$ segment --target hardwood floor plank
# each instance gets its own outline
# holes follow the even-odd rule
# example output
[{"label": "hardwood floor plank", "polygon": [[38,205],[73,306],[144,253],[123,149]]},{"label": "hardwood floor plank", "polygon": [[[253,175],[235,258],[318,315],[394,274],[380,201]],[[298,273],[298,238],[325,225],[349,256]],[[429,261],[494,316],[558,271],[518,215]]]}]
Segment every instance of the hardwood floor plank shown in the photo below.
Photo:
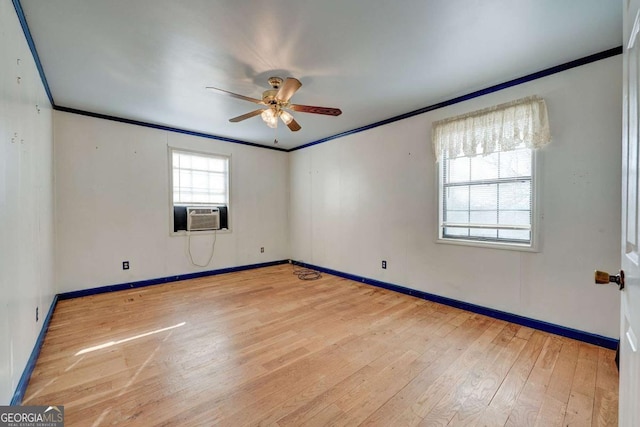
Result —
[{"label": "hardwood floor plank", "polygon": [[306,425],[308,420],[313,418],[344,395],[352,390],[356,388],[370,376],[374,375],[376,371],[371,365],[367,365],[344,379],[338,383],[317,394],[317,395],[296,407],[277,420],[277,424],[282,427],[289,426],[293,426]]},{"label": "hardwood floor plank", "polygon": [[537,427],[547,427],[562,426],[567,407],[566,403],[561,402],[549,395],[545,395],[534,425]]},{"label": "hardwood floor plank", "polygon": [[543,402],[545,387],[542,385],[531,382],[527,382],[518,397],[506,423],[505,426],[511,427],[534,426]]},{"label": "hardwood floor plank", "polygon": [[[479,418],[478,425],[505,425],[510,417],[515,406],[531,372],[546,341],[550,335],[539,331],[534,331],[527,343],[519,354],[517,359],[509,371],[489,404],[483,413]],[[525,409],[529,407],[529,400],[524,400]]]},{"label": "hardwood floor plank", "polygon": [[618,382],[612,351],[402,294],[327,275],[316,281],[300,281],[288,264],[61,301],[51,318],[51,323],[24,398],[26,405],[65,404],[66,426],[124,425],[129,426],[220,425],[227,426],[372,425],[572,425],[614,426],[617,422]]},{"label": "hardwood floor plank", "polygon": [[511,340],[507,346],[501,350],[492,364],[487,367],[486,371],[480,378],[471,395],[466,399],[462,403],[448,425],[457,426],[475,425],[489,405],[496,392],[501,385],[503,380],[515,362],[518,356],[526,344],[526,340],[519,338],[520,334],[516,334]]},{"label": "hardwood floor plank", "polygon": [[592,424],[593,398],[590,397],[577,392],[572,391],[569,400],[567,407],[567,411],[564,418],[563,423],[564,426],[588,426]]},{"label": "hardwood floor plank", "polygon": [[593,398],[595,390],[598,360],[598,348],[594,346],[581,343],[571,390]]},{"label": "hardwood floor plank", "polygon": [[617,390],[608,390],[598,387],[597,386],[593,405],[592,426],[618,426],[618,394]]},{"label": "hardwood floor plank", "polygon": [[580,343],[570,340],[563,340],[561,349],[547,389],[547,394],[564,403],[568,403],[572,383],[577,363]]},{"label": "hardwood floor plank", "polygon": [[[493,340],[488,348],[475,357],[475,363],[466,369],[465,375],[461,377],[457,384],[450,384],[450,390],[424,418],[419,424],[425,426],[448,425],[467,400],[476,392],[475,398],[482,393],[481,390],[485,390],[490,387],[491,380],[487,375],[491,370],[497,359],[507,347],[506,343],[511,342],[516,333],[518,328],[513,328],[507,324]],[[499,383],[494,385],[497,389]]]},{"label": "hardwood floor plank", "polygon": [[592,425],[597,426],[616,426],[618,423],[618,373],[614,358],[611,351],[600,348],[598,351],[598,364],[596,378],[596,385],[592,421]]}]

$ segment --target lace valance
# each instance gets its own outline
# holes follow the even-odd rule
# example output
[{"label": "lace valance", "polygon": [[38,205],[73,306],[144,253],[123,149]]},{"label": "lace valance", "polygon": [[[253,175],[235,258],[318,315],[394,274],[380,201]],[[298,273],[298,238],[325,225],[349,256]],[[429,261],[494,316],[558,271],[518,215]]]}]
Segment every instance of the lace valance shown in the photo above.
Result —
[{"label": "lace valance", "polygon": [[433,124],[432,138],[436,161],[439,161],[445,149],[449,158],[465,156],[485,155],[500,151],[509,151],[521,148],[541,148],[551,141],[546,104],[543,99],[532,96],[467,114],[438,121]]}]

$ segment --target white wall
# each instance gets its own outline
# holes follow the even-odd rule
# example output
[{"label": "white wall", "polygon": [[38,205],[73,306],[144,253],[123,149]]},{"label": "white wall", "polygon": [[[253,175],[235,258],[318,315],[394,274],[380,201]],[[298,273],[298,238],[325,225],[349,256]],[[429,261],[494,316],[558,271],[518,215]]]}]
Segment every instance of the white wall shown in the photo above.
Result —
[{"label": "white wall", "polygon": [[[52,122],[51,108],[11,1],[0,1],[0,405],[9,403],[28,360],[54,295],[53,260],[54,229],[53,225]],[[39,308],[39,321],[36,323],[36,308]]]},{"label": "white wall", "polygon": [[[294,152],[290,154],[292,259],[346,272],[610,337],[618,337],[619,297],[616,287],[602,287],[593,285],[593,271],[597,268],[613,271],[619,268],[620,224],[621,56],[617,56],[465,102]],[[544,97],[548,105],[553,142],[541,152],[541,251],[536,253],[437,244],[437,170],[431,147],[431,123],[437,120],[534,94]],[[381,260],[388,260],[388,270],[380,269]]]},{"label": "white wall", "polygon": [[[287,259],[289,255],[288,212],[288,166],[287,153],[208,139],[56,111],[54,115],[57,249],[56,278],[60,292],[170,276],[187,273]],[[231,232],[218,232],[213,260],[207,268],[191,266],[186,254],[187,240],[185,236],[171,236],[169,191],[168,146],[226,155],[230,155],[230,220]],[[192,237],[193,255],[197,263],[206,263],[214,236],[207,234]],[[121,270],[124,260],[130,261],[131,270]],[[265,247],[265,252],[260,254],[260,247]]]}]

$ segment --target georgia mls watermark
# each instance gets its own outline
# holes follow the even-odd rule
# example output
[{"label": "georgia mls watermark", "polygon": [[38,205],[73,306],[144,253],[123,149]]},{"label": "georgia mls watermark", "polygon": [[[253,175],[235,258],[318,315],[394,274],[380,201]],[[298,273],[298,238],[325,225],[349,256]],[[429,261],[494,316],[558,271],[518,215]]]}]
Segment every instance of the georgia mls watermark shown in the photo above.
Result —
[{"label": "georgia mls watermark", "polygon": [[0,406],[0,427],[64,427],[64,406]]}]

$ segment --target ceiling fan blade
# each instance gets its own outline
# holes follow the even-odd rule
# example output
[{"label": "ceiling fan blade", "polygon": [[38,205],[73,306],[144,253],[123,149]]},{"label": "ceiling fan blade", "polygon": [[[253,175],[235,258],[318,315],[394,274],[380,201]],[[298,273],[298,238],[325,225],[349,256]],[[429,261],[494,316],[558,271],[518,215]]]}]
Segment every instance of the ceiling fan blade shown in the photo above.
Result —
[{"label": "ceiling fan blade", "polygon": [[290,122],[287,125],[290,130],[295,132],[300,130],[301,128],[301,127],[297,122],[296,120],[292,118]]},{"label": "ceiling fan blade", "polygon": [[325,115],[338,116],[343,112],[339,109],[335,108],[312,106],[302,105],[295,104],[291,104],[288,108],[295,111],[307,113],[321,114]]},{"label": "ceiling fan blade", "polygon": [[213,87],[207,87],[205,88],[210,89],[218,91],[235,98],[259,104],[264,104],[263,101],[255,98],[249,97],[231,92],[221,89]]},{"label": "ceiling fan blade", "polygon": [[261,109],[259,109],[233,118],[228,121],[233,122],[239,122],[258,115],[262,113],[265,110]]},{"label": "ceiling fan blade", "polygon": [[276,95],[276,99],[280,101],[284,101],[285,102],[289,100],[292,96],[302,85],[300,81],[294,78],[288,77]]}]

